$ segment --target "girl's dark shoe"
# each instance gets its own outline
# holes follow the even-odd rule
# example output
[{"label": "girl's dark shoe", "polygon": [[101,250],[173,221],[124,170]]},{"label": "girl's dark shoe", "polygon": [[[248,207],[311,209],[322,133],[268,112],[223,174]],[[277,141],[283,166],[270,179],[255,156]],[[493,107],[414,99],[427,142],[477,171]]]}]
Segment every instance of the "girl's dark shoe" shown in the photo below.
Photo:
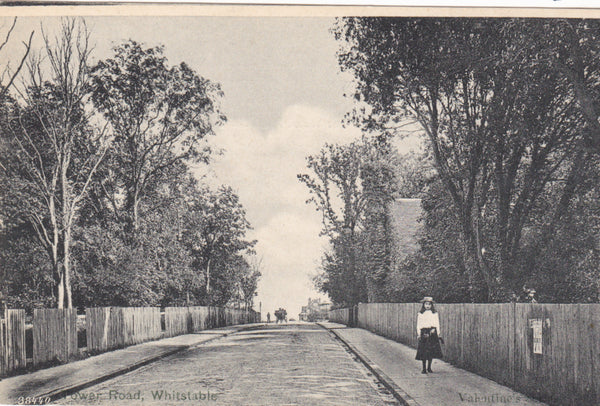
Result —
[{"label": "girl's dark shoe", "polygon": [[433,372],[430,366],[428,369],[427,367],[427,372],[432,373]]},{"label": "girl's dark shoe", "polygon": [[424,374],[428,373],[427,372],[424,368],[421,373]]}]

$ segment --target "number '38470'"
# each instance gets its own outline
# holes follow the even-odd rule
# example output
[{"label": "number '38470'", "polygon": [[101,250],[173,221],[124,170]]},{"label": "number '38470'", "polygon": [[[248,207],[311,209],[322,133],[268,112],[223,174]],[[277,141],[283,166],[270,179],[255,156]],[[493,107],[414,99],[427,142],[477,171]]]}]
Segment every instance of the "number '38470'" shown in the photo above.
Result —
[{"label": "number '38470'", "polygon": [[19,405],[42,405],[50,403],[51,400],[50,397],[22,397],[24,396],[17,398],[17,400],[16,404]]}]

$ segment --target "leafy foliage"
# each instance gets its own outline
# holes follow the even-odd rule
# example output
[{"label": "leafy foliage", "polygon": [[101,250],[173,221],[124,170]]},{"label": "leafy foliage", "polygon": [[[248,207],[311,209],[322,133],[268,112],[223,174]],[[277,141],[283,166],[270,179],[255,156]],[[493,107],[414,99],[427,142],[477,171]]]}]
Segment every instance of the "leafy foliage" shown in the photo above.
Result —
[{"label": "leafy foliage", "polygon": [[[444,294],[435,281],[453,281],[459,293],[448,300],[491,301],[515,300],[528,282],[544,286],[544,295],[550,300],[568,297],[550,285],[540,283],[540,278],[578,279],[589,280],[590,272],[582,271],[576,263],[592,266],[598,247],[598,240],[580,230],[572,242],[562,239],[560,230],[578,230],[579,214],[594,215],[576,204],[579,198],[594,195],[595,187],[586,186],[595,176],[597,153],[598,54],[597,21],[568,20],[389,18],[341,18],[333,32],[341,43],[339,58],[342,68],[354,74],[356,86],[354,97],[359,103],[350,119],[367,131],[396,134],[403,121],[414,121],[419,124],[428,142],[436,173],[425,200],[425,229],[419,254],[397,272],[395,295],[400,295],[426,288]],[[551,258],[549,248],[556,250],[560,245],[571,253],[567,258]],[[552,263],[566,269],[563,276],[550,269]],[[587,249],[568,249],[573,244]],[[465,298],[463,288],[465,279],[468,294]]]},{"label": "leafy foliage", "polygon": [[203,288],[206,301],[210,304],[225,304],[237,292],[242,279],[248,275],[250,266],[240,254],[247,252],[253,253],[252,248],[257,241],[247,241],[244,237],[250,226],[245,217],[245,211],[241,205],[238,197],[230,187],[221,187],[214,192],[207,188],[197,190],[189,196],[182,241],[188,249],[193,259],[192,266],[197,273],[204,275],[204,283]]},{"label": "leafy foliage", "polygon": [[391,251],[391,232],[385,211],[388,203],[395,197],[396,189],[394,158],[396,153],[385,137],[370,139],[366,138],[346,145],[325,145],[319,155],[307,157],[308,167],[315,175],[303,174],[297,176],[308,188],[312,197],[306,202],[315,204],[316,210],[322,213],[323,229],[322,233],[330,238],[331,251],[322,258],[322,273],[315,278],[316,287],[329,294],[334,303],[341,305],[352,305],[362,301],[373,300],[381,290],[380,285],[389,271],[389,255]]},{"label": "leafy foliage", "polygon": [[261,267],[253,258],[253,242],[245,238],[250,225],[237,195],[227,186],[212,190],[193,179],[188,167],[190,163],[209,162],[210,150],[200,142],[226,119],[217,106],[222,93],[219,85],[200,77],[184,63],[170,68],[161,47],[146,48],[132,40],[115,48],[115,54],[90,69],[87,64],[89,38],[82,20],[64,20],[62,33],[53,44],[45,34],[45,50],[52,75],[48,80],[42,79],[46,69],[41,60],[33,59],[29,65],[29,81],[26,89],[18,89],[14,98],[3,92],[0,101],[1,206],[0,223],[2,293],[11,306],[22,306],[28,309],[58,302],[59,306],[110,306],[218,304],[252,307]]},{"label": "leafy foliage", "polygon": [[184,63],[169,68],[162,47],[145,48],[140,44],[131,40],[114,48],[114,57],[99,62],[92,70],[92,98],[95,106],[104,116],[114,132],[113,150],[114,156],[112,171],[111,197],[115,208],[120,206],[116,203],[118,194],[125,194],[123,210],[127,213],[132,227],[137,230],[139,218],[138,206],[156,184],[161,182],[170,168],[178,163],[188,161],[207,162],[210,154],[208,147],[200,148],[200,140],[213,133],[213,127],[224,121],[225,117],[219,110],[217,102],[222,95],[219,85],[199,76]]}]

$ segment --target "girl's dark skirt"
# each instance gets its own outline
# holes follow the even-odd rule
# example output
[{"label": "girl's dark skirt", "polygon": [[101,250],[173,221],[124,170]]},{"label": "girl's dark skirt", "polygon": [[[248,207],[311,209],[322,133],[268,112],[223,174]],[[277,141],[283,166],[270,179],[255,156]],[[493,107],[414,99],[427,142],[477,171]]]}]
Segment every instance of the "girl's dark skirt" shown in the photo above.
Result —
[{"label": "girl's dark skirt", "polygon": [[416,357],[417,360],[426,360],[436,358],[441,359],[443,356],[442,352],[439,338],[434,328],[434,333],[431,333],[431,329],[427,328],[428,329],[421,329],[421,336],[419,339]]}]

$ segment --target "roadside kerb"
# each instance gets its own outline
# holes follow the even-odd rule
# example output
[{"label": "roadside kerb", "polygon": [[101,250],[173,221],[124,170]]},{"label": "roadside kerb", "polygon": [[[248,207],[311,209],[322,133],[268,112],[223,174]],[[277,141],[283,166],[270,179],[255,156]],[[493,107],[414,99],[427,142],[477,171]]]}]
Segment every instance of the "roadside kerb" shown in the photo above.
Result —
[{"label": "roadside kerb", "polygon": [[[195,348],[206,344],[215,340],[223,338],[231,334],[235,334],[241,331],[247,330],[263,324],[254,324],[250,325],[240,325],[238,329],[234,326],[229,326],[237,329],[232,332],[225,332],[220,334],[216,331],[217,336],[198,343],[187,345],[183,344],[177,348],[170,350],[166,350],[164,353],[146,358],[133,364],[105,374],[84,382],[70,385],[44,393],[33,396],[35,398],[48,398],[53,401],[66,397],[72,394],[95,385],[114,378],[140,368],[151,363],[183,351]],[[203,330],[206,332],[212,331],[210,330]]]},{"label": "roadside kerb", "polygon": [[378,365],[374,363],[365,355],[354,346],[337,333],[335,328],[330,328],[320,323],[316,323],[318,325],[331,333],[349,349],[376,377],[392,394],[399,401],[406,406],[420,406],[420,404],[409,395],[401,388],[388,376],[384,373]]}]

